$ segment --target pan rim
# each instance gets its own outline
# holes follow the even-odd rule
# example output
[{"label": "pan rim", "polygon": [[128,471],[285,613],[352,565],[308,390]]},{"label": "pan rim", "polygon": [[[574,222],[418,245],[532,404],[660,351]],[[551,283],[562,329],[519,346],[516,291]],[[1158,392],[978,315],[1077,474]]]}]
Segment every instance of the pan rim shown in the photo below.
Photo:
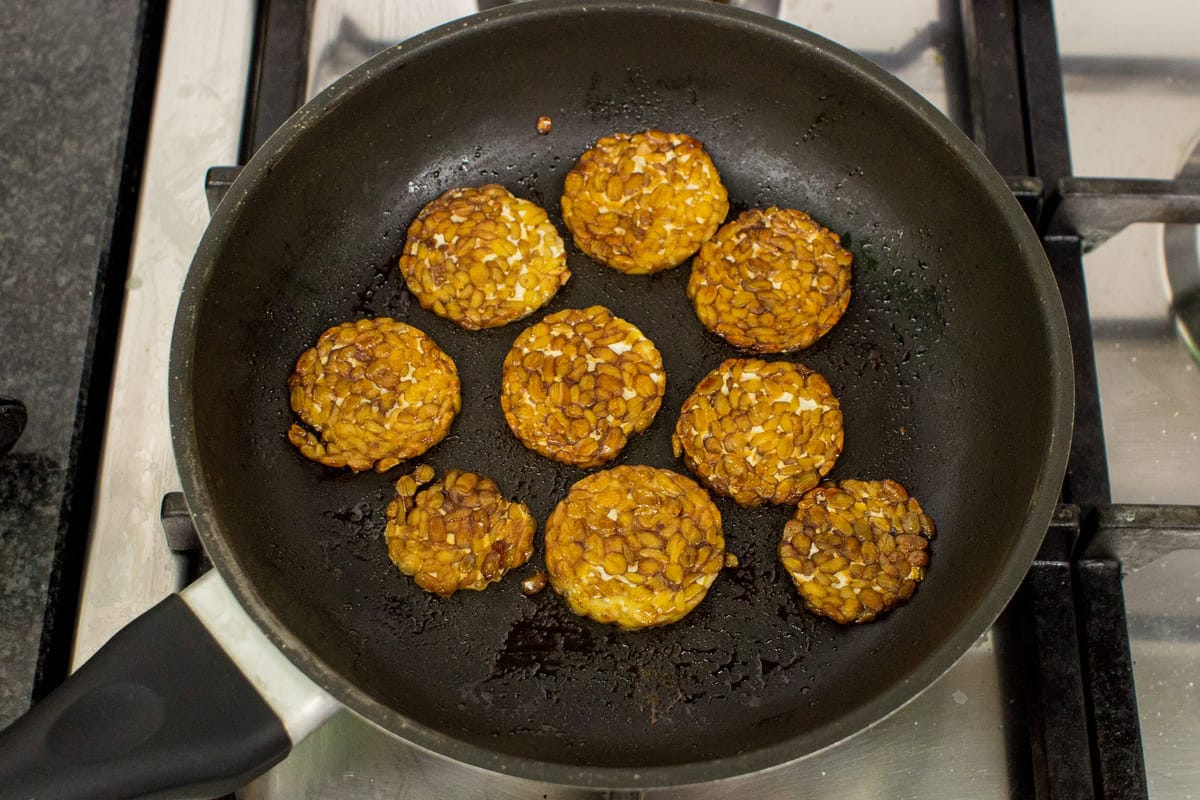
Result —
[{"label": "pan rim", "polygon": [[[1001,176],[968,137],[917,92],[855,52],[800,27],[750,11],[694,0],[608,0],[596,3],[537,0],[487,11],[443,25],[389,48],[355,68],[309,101],[275,132],[246,165],[209,222],[188,271],[174,325],[170,359],[169,402],[172,440],[183,486],[197,532],[218,571],[245,610],[279,650],[307,676],[359,716],[418,747],[461,764],[528,779],[576,787],[626,789],[678,787],[734,777],[809,758],[878,724],[914,699],[960,659],[979,636],[986,632],[1008,603],[1031,565],[1057,502],[1067,464],[1074,412],[1074,372],[1065,309],[1042,244]],[[956,635],[946,639],[898,682],[846,714],[815,729],[736,756],[641,769],[579,766],[501,753],[436,731],[381,703],[330,667],[278,618],[241,567],[218,520],[201,466],[192,405],[191,363],[197,336],[197,310],[214,271],[221,245],[246,199],[310,126],[333,111],[375,73],[386,72],[462,36],[550,14],[604,13],[611,9],[669,15],[684,13],[813,52],[854,76],[878,95],[887,95],[909,109],[967,169],[999,210],[996,222],[1020,245],[1036,291],[1051,364],[1050,408],[1053,416],[1040,470],[1022,528],[1006,564],[995,572],[990,588],[982,594]]]}]

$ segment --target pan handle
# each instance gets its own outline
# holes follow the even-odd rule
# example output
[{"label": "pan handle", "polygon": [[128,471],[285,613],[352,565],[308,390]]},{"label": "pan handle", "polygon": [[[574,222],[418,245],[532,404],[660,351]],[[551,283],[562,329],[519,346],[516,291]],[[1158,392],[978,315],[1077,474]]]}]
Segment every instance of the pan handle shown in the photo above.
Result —
[{"label": "pan handle", "polygon": [[245,613],[220,577],[213,570],[180,594],[170,596],[120,631],[71,677],[0,734],[0,800],[129,800],[150,796],[159,799],[218,796],[234,791],[284,758],[294,745],[342,707],[287,660]]}]

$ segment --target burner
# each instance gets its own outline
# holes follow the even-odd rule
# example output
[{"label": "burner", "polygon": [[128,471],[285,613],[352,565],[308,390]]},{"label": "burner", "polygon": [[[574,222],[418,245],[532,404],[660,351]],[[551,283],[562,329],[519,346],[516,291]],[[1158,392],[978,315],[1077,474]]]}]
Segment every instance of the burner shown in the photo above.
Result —
[{"label": "burner", "polygon": [[[1172,306],[1177,326],[1194,357],[1200,362],[1200,226],[1185,224],[1166,224],[1164,228],[1164,249]],[[1177,176],[1180,180],[1200,180],[1200,139],[1198,139]]]}]

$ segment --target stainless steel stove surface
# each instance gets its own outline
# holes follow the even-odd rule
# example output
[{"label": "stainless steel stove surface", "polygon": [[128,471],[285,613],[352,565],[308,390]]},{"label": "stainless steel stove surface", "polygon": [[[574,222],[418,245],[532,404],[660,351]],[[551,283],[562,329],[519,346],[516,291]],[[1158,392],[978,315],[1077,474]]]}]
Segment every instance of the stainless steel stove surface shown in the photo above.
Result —
[{"label": "stainless steel stove surface", "polygon": [[[168,433],[166,406],[167,347],[180,285],[207,218],[203,182],[206,167],[236,162],[254,22],[251,0],[224,0],[211,4],[173,3],[170,8],[90,548],[75,655],[78,665],[123,624],[179,586],[181,572],[162,535],[158,512],[163,494],[179,489]],[[1200,504],[1200,373],[1172,319],[1165,270],[1163,225],[1132,226],[1084,258],[1114,501]],[[648,797],[871,797],[1007,798],[1028,780],[1027,749],[1013,745],[1022,700],[1007,683],[994,632],[984,636],[955,667],[907,706],[871,729],[796,765],[721,784],[649,793]],[[1055,4],[1075,173],[1166,178],[1177,175],[1200,136],[1200,6],[1188,0],[1142,0],[1135,16],[1124,4],[1063,0]],[[1124,585],[1149,787],[1154,798],[1187,798],[1200,784],[1200,560],[1198,552],[1176,552],[1127,576]],[[345,712],[298,746],[290,757],[240,794],[253,799],[511,797],[588,796],[455,765],[410,747]],[[860,3],[782,1],[753,4],[873,57],[962,124],[965,91],[956,4],[939,0],[899,0],[865,10]],[[384,46],[478,9],[474,0],[410,0],[406,3],[318,0],[312,5],[308,97]]]}]

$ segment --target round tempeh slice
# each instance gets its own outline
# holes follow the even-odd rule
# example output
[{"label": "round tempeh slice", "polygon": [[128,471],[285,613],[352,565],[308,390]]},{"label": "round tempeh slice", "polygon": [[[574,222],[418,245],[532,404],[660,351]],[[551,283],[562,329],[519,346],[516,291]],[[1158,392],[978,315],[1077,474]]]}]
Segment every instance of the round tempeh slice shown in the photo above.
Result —
[{"label": "round tempeh slice", "polygon": [[843,447],[843,422],[839,404],[824,376],[800,364],[749,359],[728,359],[703,379],[683,405],[672,439],[674,453],[713,491],[733,498],[740,506],[755,506],[765,503],[792,504],[831,470]]},{"label": "round tempeh slice", "polygon": [[340,324],[325,331],[314,347],[302,353],[288,382],[291,407],[305,425],[292,424],[287,437],[305,457],[332,467],[348,467],[356,472],[373,468],[381,473],[403,461],[421,455],[445,436],[461,406],[460,383],[454,363],[423,331],[387,317]]},{"label": "round tempeh slice", "polygon": [[416,473],[402,477],[397,483],[397,496],[386,509],[387,524],[385,534],[390,558],[402,573],[412,576],[420,588],[446,597],[461,589],[480,590],[501,579],[508,571],[525,563],[532,556],[535,522],[525,504],[504,499],[493,479],[470,472],[450,470],[437,482],[417,492],[418,484],[430,480],[432,471],[423,466]]},{"label": "round tempeh slice", "polygon": [[618,133],[601,138],[594,147],[585,152],[567,176],[561,201],[564,222],[581,250],[595,260],[632,275],[653,273],[678,265],[692,255],[715,232],[728,213],[727,192],[712,161],[700,142],[685,134],[650,130],[635,134]]},{"label": "round tempeh slice", "polygon": [[786,524],[778,553],[810,611],[844,624],[868,622],[909,598],[924,577],[929,560],[929,540],[934,536],[934,525],[917,500],[897,482],[845,480],[838,484],[826,483],[804,495],[792,519]]},{"label": "round tempeh slice", "polygon": [[501,185],[450,189],[423,208],[410,227],[399,266],[409,288],[425,308],[470,330],[496,327],[524,317],[546,304],[570,276],[562,239],[542,208],[531,202],[514,196]]},{"label": "round tempeh slice", "polygon": [[616,457],[630,436],[647,428],[660,407],[666,382],[661,355],[654,345],[639,329],[600,305],[584,309],[569,309],[550,315],[518,336],[504,361],[500,401],[508,426],[526,447],[553,460],[586,468],[600,465]]},{"label": "round tempeh slice", "polygon": [[719,511],[706,492],[691,479],[672,471],[644,466],[621,466],[587,476],[574,484],[546,523],[546,561],[551,584],[576,613],[603,623],[615,623],[628,630],[675,622],[687,614],[702,600],[725,561],[724,542]]},{"label": "round tempeh slice", "polygon": [[701,323],[734,345],[761,353],[776,353],[809,347],[835,325],[849,305],[852,254],[841,246],[839,236],[814,222],[805,212],[773,207],[747,211],[720,229],[715,237],[705,243],[694,261],[687,289]]}]

